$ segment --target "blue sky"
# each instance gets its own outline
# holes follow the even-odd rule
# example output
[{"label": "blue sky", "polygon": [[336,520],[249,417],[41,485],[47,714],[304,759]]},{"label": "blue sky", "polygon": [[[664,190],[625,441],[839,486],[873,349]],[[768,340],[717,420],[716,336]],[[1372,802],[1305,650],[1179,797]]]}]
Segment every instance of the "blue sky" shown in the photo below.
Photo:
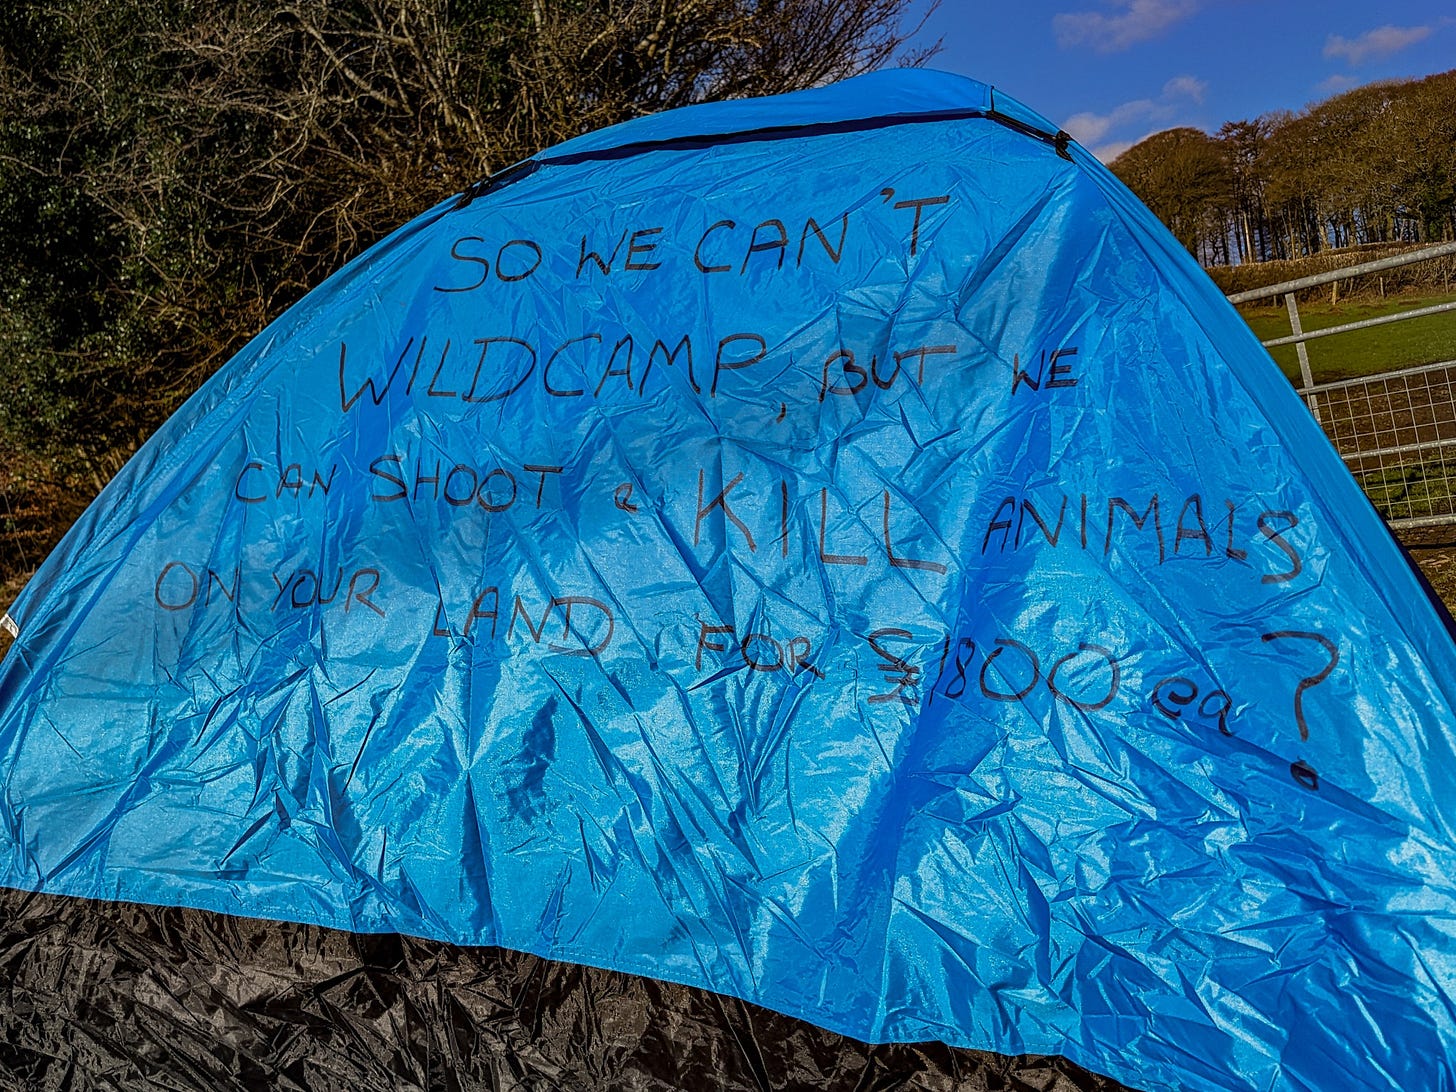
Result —
[{"label": "blue sky", "polygon": [[[1105,160],[1153,132],[1184,124],[1214,132],[1221,123],[1280,110],[1297,110],[1348,88],[1376,80],[1419,76],[1456,68],[1456,0],[1028,0],[942,0],[916,42],[942,41],[942,49],[929,66],[967,75],[998,87],[1060,125]],[[916,0],[915,19],[929,6],[928,0]]]}]

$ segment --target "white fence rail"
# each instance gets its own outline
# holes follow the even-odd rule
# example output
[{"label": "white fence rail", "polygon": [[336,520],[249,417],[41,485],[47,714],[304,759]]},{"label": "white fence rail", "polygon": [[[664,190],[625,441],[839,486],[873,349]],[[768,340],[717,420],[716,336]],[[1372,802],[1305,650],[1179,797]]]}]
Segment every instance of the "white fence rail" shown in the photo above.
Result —
[{"label": "white fence rail", "polygon": [[[1456,300],[1314,331],[1303,330],[1295,295],[1300,290],[1456,253],[1455,242],[1229,295],[1230,302],[1239,303],[1283,295],[1290,319],[1292,335],[1263,341],[1266,347],[1296,344],[1302,381],[1299,392],[1372,502],[1393,528],[1420,528],[1456,523],[1456,359],[1331,383],[1315,384],[1304,343],[1318,338],[1456,310]],[[1452,323],[1451,349],[1456,356],[1456,323]]]}]

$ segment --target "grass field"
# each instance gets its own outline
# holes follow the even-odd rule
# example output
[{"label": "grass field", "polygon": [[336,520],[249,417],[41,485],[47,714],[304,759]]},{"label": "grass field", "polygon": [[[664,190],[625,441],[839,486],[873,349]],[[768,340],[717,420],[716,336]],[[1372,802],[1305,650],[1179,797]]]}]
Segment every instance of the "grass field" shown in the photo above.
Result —
[{"label": "grass field", "polygon": [[[1307,344],[1315,383],[1347,379],[1404,368],[1456,360],[1456,312],[1449,312],[1319,339]],[[1444,462],[1429,468],[1423,458],[1411,457],[1386,466],[1353,466],[1367,495],[1386,519],[1411,519],[1452,511],[1456,478],[1447,474]],[[1300,305],[1300,317],[1305,330],[1317,330],[1456,300],[1456,293],[1439,294],[1408,294],[1384,300],[1361,299],[1333,306],[1328,301]],[[1433,408],[1411,410],[1378,395],[1358,396],[1346,410],[1335,409],[1336,418],[1356,410],[1373,413],[1388,424],[1400,420],[1436,429],[1440,436],[1449,437],[1449,419]],[[1261,341],[1289,335],[1291,331],[1287,312],[1282,304],[1240,309],[1247,322]],[[1277,364],[1296,386],[1301,385],[1295,345],[1270,350]],[[1443,592],[1456,595],[1456,583],[1448,583]],[[1444,387],[1431,394],[1447,397]],[[1367,405],[1360,397],[1373,398]]]},{"label": "grass field", "polygon": [[[1456,311],[1318,339],[1306,345],[1316,383],[1330,381],[1405,367],[1456,359]],[[1456,293],[1441,295],[1406,296],[1379,301],[1359,301],[1348,304],[1300,304],[1301,325],[1309,331],[1456,300]],[[1282,305],[1241,308],[1241,312],[1261,341],[1286,336],[1291,332],[1287,313]],[[1286,375],[1297,382],[1299,374],[1296,347],[1290,344],[1270,351]]]},{"label": "grass field", "polygon": [[1450,513],[1456,506],[1456,480],[1446,475],[1441,466],[1426,468],[1413,460],[1405,465],[1398,465],[1356,475],[1357,482],[1380,514],[1388,520],[1415,519]]}]

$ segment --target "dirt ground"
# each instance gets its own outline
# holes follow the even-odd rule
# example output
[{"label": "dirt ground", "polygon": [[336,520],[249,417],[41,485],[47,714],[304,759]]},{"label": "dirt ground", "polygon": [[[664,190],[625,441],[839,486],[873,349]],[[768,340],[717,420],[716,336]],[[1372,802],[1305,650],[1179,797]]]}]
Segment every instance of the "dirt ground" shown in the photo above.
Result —
[{"label": "dirt ground", "polygon": [[1444,603],[1448,611],[1456,615],[1456,543],[1448,542],[1444,544],[1422,546],[1408,545],[1409,551],[1437,595]]}]

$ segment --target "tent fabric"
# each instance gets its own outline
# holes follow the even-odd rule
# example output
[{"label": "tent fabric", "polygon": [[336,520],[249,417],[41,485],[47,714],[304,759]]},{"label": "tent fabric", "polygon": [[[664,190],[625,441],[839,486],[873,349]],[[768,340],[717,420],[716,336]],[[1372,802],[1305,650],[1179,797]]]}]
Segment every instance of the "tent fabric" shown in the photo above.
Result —
[{"label": "tent fabric", "polygon": [[0,904],[0,1087],[28,1092],[132,1092],[137,1088],[219,1092],[484,1092],[670,1092],[703,1089],[726,1092],[810,1089],[834,1092],[1123,1092],[1122,1086],[1059,1058],[1006,1056],[927,1044],[871,1046],[710,991],[491,948],[467,948],[394,934],[351,934],[308,925],[266,922],[182,908],[161,908],[4,891]]},{"label": "tent fabric", "polygon": [[1452,1003],[1452,643],[1379,520],[1253,335],[1166,231],[1091,157],[999,91],[941,73],[897,71],[774,99],[691,107],[574,140],[416,218],[321,286],[256,338],[165,425],[83,516],[11,610],[19,637],[0,669],[0,882],[9,887],[504,948],[716,991],[861,1039],[1056,1055],[1138,1087],[1318,1089],[1336,1071],[1361,1088],[1451,1088]]}]

